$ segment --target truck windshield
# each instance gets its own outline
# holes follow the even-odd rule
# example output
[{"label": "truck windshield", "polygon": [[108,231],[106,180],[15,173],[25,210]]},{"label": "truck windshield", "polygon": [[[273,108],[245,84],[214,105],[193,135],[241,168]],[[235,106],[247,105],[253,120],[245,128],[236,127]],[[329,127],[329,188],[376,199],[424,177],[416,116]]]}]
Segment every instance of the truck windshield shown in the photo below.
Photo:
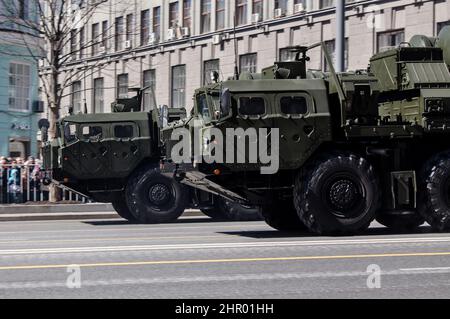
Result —
[{"label": "truck windshield", "polygon": [[212,108],[214,111],[215,112],[219,112],[220,110],[220,92],[218,91],[209,91],[208,94],[210,98],[210,100],[212,104]]},{"label": "truck windshield", "polygon": [[196,100],[197,106],[197,110],[199,115],[200,115],[204,118],[210,118],[210,113],[208,105],[207,95],[203,93],[197,96],[197,102]]}]

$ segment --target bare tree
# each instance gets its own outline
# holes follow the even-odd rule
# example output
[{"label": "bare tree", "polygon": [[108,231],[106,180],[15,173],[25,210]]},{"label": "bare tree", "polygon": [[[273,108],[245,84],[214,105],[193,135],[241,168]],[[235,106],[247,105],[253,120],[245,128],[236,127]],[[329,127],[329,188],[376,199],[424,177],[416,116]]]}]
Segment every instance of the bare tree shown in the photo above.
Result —
[{"label": "bare tree", "polygon": [[[0,0],[0,26],[7,24],[15,30],[8,39],[2,39],[27,49],[14,52],[14,45],[3,54],[19,55],[33,59],[39,67],[39,73],[41,92],[48,105],[48,118],[50,125],[48,132],[49,139],[57,138],[56,124],[59,119],[63,98],[74,93],[69,90],[75,80],[79,82],[105,66],[104,59],[99,59],[88,61],[87,56],[91,53],[108,44],[110,37],[114,36],[110,29],[117,31],[114,23],[109,23],[106,29],[102,27],[102,31],[87,40],[87,27],[95,13],[111,13],[111,0]],[[58,191],[55,186],[51,188],[51,201],[59,201]],[[114,5],[128,2],[125,0],[114,0]],[[120,14],[116,10],[115,14]],[[118,30],[122,32],[126,30]]]},{"label": "bare tree", "polygon": [[[112,33],[108,31],[115,26],[112,22],[105,31],[104,30],[88,40],[86,36],[88,23],[96,13],[106,13],[110,1],[106,0],[0,0],[0,24],[5,23],[13,24],[19,32],[9,41],[19,41],[26,47],[27,55],[39,63],[39,72],[41,91],[48,104],[50,126],[48,132],[50,140],[56,137],[56,123],[60,116],[61,104],[73,82],[81,80],[104,66],[101,59],[93,62],[86,62],[75,67],[69,65],[75,61],[79,62],[87,57],[90,51],[109,42],[109,38]],[[7,52],[11,54],[18,54],[13,52]]]}]

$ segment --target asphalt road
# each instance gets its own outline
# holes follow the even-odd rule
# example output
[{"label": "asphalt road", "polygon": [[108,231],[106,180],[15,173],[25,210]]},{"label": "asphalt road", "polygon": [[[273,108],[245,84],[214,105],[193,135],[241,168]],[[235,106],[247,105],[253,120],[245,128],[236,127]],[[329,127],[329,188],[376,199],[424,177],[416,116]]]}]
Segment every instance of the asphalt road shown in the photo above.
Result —
[{"label": "asphalt road", "polygon": [[262,222],[234,223],[213,222],[207,218],[182,218],[177,224],[155,225],[133,225],[120,220],[84,221],[0,222],[0,298],[377,298],[450,298],[450,234],[433,234],[427,226],[413,234],[393,234],[376,223],[363,237],[317,237],[307,233],[289,234],[274,231]]}]

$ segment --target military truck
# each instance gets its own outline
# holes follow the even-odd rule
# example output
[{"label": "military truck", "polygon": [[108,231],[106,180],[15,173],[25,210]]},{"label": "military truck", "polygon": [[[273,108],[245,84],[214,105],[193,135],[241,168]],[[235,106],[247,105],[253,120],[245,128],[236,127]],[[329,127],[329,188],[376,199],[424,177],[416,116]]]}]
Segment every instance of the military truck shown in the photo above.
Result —
[{"label": "military truck", "polygon": [[[164,168],[185,184],[241,202],[259,206],[267,224],[278,230],[307,230],[319,234],[357,233],[366,229],[375,219],[389,227],[403,230],[416,228],[426,221],[436,230],[449,230],[450,224],[450,27],[445,27],[437,39],[417,35],[409,42],[372,56],[369,69],[337,74],[325,46],[321,44],[330,72],[326,73],[307,69],[309,47],[292,47],[297,56],[293,62],[278,62],[256,74],[237,73],[233,78],[200,88],[196,91],[194,113],[191,118],[175,122],[163,130],[163,139],[167,144]],[[194,153],[195,147],[188,149],[191,161],[174,161],[175,150],[183,138],[174,138],[173,133],[183,128],[198,134],[188,134],[191,144],[200,143],[203,151],[200,157]],[[279,170],[264,175],[261,170],[266,164],[261,159],[253,163],[250,159],[251,143],[265,146],[279,159]],[[249,141],[245,145],[245,162],[237,162],[235,150],[224,147],[240,139]],[[265,129],[266,134],[254,136],[226,133],[240,128],[245,129]],[[236,161],[218,161],[212,151],[221,147]]]},{"label": "military truck", "polygon": [[44,169],[51,171],[53,182],[63,185],[98,202],[111,203],[119,215],[127,220],[145,223],[162,223],[174,221],[188,208],[199,208],[207,215],[214,218],[233,220],[252,220],[260,218],[258,210],[231,202],[219,197],[187,187],[170,178],[160,174],[159,168],[163,146],[160,137],[160,129],[163,122],[167,123],[186,116],[185,109],[172,109],[164,107],[162,112],[155,110],[148,112],[142,112],[143,94],[146,89],[130,89],[136,96],[118,100],[112,104],[112,112],[99,114],[74,114],[61,119],[56,126],[57,138],[43,146]]}]

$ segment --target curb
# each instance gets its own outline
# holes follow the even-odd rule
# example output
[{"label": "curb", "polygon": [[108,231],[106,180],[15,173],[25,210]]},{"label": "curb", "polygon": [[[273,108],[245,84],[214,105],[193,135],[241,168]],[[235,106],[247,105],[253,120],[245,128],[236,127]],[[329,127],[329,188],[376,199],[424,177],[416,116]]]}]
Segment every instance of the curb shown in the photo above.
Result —
[{"label": "curb", "polygon": [[41,214],[56,213],[93,212],[115,212],[111,204],[99,203],[87,203],[85,204],[69,204],[37,205],[0,205],[0,216],[3,214]]},{"label": "curb", "polygon": [[[61,220],[81,220],[104,219],[122,219],[116,212],[109,210],[111,211],[99,212],[85,212],[58,212],[36,213],[14,213],[10,214],[0,213],[0,222],[15,221],[38,221]],[[199,217],[206,216],[198,210],[187,209],[182,216],[185,217]]]}]

